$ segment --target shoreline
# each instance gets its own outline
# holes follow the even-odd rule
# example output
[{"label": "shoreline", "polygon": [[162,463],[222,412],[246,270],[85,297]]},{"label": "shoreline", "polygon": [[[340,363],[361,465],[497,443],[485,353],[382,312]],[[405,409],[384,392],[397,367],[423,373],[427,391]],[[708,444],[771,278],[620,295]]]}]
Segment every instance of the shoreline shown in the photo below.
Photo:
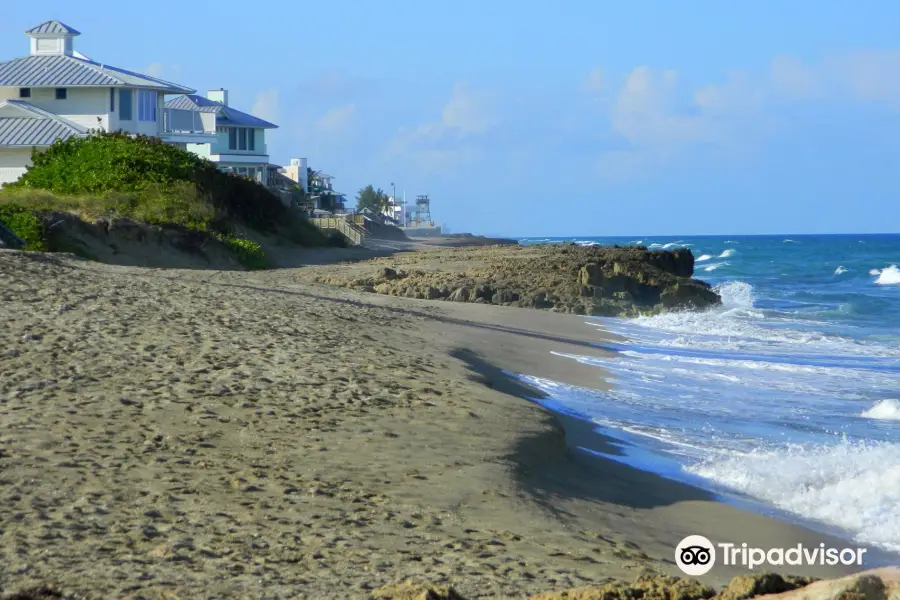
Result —
[{"label": "shoreline", "polygon": [[[195,599],[259,594],[264,588],[274,597],[368,597],[372,589],[406,578],[452,585],[466,597],[517,597],[603,583],[611,577],[630,581],[647,570],[679,576],[672,558],[675,545],[685,535],[712,531],[727,539],[761,546],[830,543],[833,538],[720,503],[708,493],[613,461],[572,452],[579,445],[610,444],[588,424],[554,414],[534,403],[536,391],[508,375],[516,372],[588,387],[599,386],[598,368],[551,355],[550,351],[605,352],[594,344],[610,337],[584,325],[584,317],[502,306],[429,302],[308,284],[301,269],[253,272],[148,269],[92,263],[67,257],[4,251],[0,253],[0,275],[12,283],[0,292],[4,355],[0,355],[0,416],[5,426],[0,454],[4,475],[0,521],[15,524],[1,532],[7,573],[0,572],[1,592],[50,581],[70,590],[106,596],[160,595],[167,590]],[[746,570],[717,568],[700,580],[719,587]],[[836,578],[849,570],[827,567],[776,571]]]},{"label": "shoreline", "polygon": [[[849,568],[831,567],[767,568],[781,573],[828,578],[877,567],[900,564],[900,554],[854,541],[848,532],[783,511],[753,498],[746,498],[668,477],[608,457],[622,454],[621,445],[629,443],[598,431],[599,426],[580,415],[562,412],[546,406],[541,401],[553,398],[517,379],[515,375],[530,375],[572,385],[602,389],[606,384],[598,385],[600,367],[583,365],[560,357],[552,357],[556,363],[530,364],[526,352],[519,350],[512,356],[485,349],[477,371],[492,373],[492,387],[530,403],[554,420],[565,449],[564,457],[543,466],[549,487],[561,496],[578,495],[597,501],[628,506],[665,525],[667,530],[656,534],[656,541],[663,539],[669,543],[656,545],[654,557],[666,562],[680,539],[692,534],[701,534],[717,543],[721,541],[764,548],[787,547],[799,544],[809,548],[824,543],[828,548],[867,547],[863,566]],[[550,351],[585,353],[584,341],[593,338],[593,352],[604,353],[601,345],[616,336],[605,332],[594,339],[587,331],[599,332],[602,328],[595,322],[584,328],[585,317],[544,313],[553,318],[555,329],[574,333],[573,345],[566,349],[567,340],[558,340],[544,348],[547,360],[551,358]],[[723,586],[735,575],[749,574],[745,568],[718,568],[699,580],[714,585]],[[583,481],[583,476],[591,472],[599,480],[613,480],[619,488],[598,492],[593,484]],[[508,307],[484,307],[488,311],[538,311]],[[631,488],[638,488],[648,497],[636,502]],[[505,365],[505,370],[490,366],[493,360]],[[671,575],[681,575],[672,563]],[[569,328],[560,326],[565,319]],[[533,314],[525,316],[532,323]],[[567,471],[563,479],[558,473]]]}]

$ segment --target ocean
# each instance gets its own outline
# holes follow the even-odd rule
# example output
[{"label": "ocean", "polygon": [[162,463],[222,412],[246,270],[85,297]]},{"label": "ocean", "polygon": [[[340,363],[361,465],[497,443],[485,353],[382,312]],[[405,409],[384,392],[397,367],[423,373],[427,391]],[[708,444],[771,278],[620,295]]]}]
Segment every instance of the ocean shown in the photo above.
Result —
[{"label": "ocean", "polygon": [[520,243],[634,244],[656,249],[690,247],[696,260],[694,276],[716,286],[724,306],[705,312],[675,313],[629,320],[585,317],[585,327],[596,326],[625,337],[627,342],[602,345],[615,355],[608,359],[562,354],[567,358],[598,367],[598,378],[609,382],[612,391],[602,392],[523,375],[523,379],[552,396],[542,403],[552,410],[571,412],[596,423],[598,432],[617,440],[621,454],[609,458],[704,488],[726,499],[799,521],[845,537],[893,551],[900,551],[900,235],[784,235],[776,236],[601,238],[525,238]]}]

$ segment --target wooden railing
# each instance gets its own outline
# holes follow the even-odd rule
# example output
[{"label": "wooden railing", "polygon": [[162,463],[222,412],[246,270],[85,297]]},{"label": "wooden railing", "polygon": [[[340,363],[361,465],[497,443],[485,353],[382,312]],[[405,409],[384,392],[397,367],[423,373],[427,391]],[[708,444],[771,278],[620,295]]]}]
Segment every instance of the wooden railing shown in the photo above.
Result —
[{"label": "wooden railing", "polygon": [[353,245],[362,246],[365,238],[365,232],[359,227],[343,218],[333,217],[325,218],[310,218],[309,221],[318,228],[324,231],[328,230],[337,231],[350,241]]}]

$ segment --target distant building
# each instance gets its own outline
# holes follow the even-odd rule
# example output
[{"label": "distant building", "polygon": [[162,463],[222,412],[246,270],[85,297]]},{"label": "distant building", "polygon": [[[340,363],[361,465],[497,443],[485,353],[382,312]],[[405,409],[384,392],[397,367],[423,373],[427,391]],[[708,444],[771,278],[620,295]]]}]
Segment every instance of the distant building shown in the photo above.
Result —
[{"label": "distant building", "polygon": [[186,143],[183,148],[215,163],[220,170],[227,171],[251,178],[264,185],[268,184],[268,173],[269,157],[266,146],[265,133],[267,129],[276,129],[276,125],[230,106],[227,89],[209,90],[206,97],[191,94],[179,96],[165,103],[165,113],[167,128],[174,131],[201,132],[213,135],[212,139],[202,143]]},{"label": "distant building", "polygon": [[314,209],[334,213],[345,212],[346,195],[334,190],[332,181],[334,177],[323,172],[319,171],[309,171],[308,194],[314,204]]},{"label": "distant building", "polygon": [[298,185],[304,193],[309,193],[308,162],[306,158],[292,158],[289,165],[281,168],[280,172]]},{"label": "distant building", "polygon": [[391,196],[388,201],[388,205],[383,211],[384,216],[393,221],[395,225],[406,226],[410,218],[407,204],[403,201]]},{"label": "distant building", "polygon": [[168,94],[192,94],[196,90],[93,60],[75,50],[74,40],[80,32],[59,21],[51,19],[25,32],[29,39],[30,52],[28,56],[0,63],[0,185],[17,180],[31,163],[32,148],[44,149],[61,139],[87,135],[90,130],[115,131],[157,136],[169,143],[204,140],[204,135],[179,135],[167,130],[162,116],[164,96]]}]

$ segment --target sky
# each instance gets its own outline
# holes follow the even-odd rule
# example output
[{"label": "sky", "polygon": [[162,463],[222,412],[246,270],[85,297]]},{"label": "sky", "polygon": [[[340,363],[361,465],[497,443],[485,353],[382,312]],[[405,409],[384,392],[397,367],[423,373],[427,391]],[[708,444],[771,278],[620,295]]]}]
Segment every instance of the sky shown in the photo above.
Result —
[{"label": "sky", "polygon": [[431,196],[433,217],[453,231],[512,236],[575,236],[806,233],[900,232],[900,38],[896,33],[900,4],[892,1],[672,0],[615,2],[506,0],[329,0],[325,2],[267,0],[262,6],[225,0],[214,3],[158,0],[151,11],[141,2],[46,0],[8,3],[0,21],[0,60],[27,55],[25,29],[54,18],[82,31],[75,47],[95,60],[157,76],[199,90],[228,88],[231,105],[280,125],[266,134],[272,162],[285,163],[292,157],[306,157],[311,167],[334,176],[334,185],[351,199],[368,183],[413,200],[418,193]]}]

